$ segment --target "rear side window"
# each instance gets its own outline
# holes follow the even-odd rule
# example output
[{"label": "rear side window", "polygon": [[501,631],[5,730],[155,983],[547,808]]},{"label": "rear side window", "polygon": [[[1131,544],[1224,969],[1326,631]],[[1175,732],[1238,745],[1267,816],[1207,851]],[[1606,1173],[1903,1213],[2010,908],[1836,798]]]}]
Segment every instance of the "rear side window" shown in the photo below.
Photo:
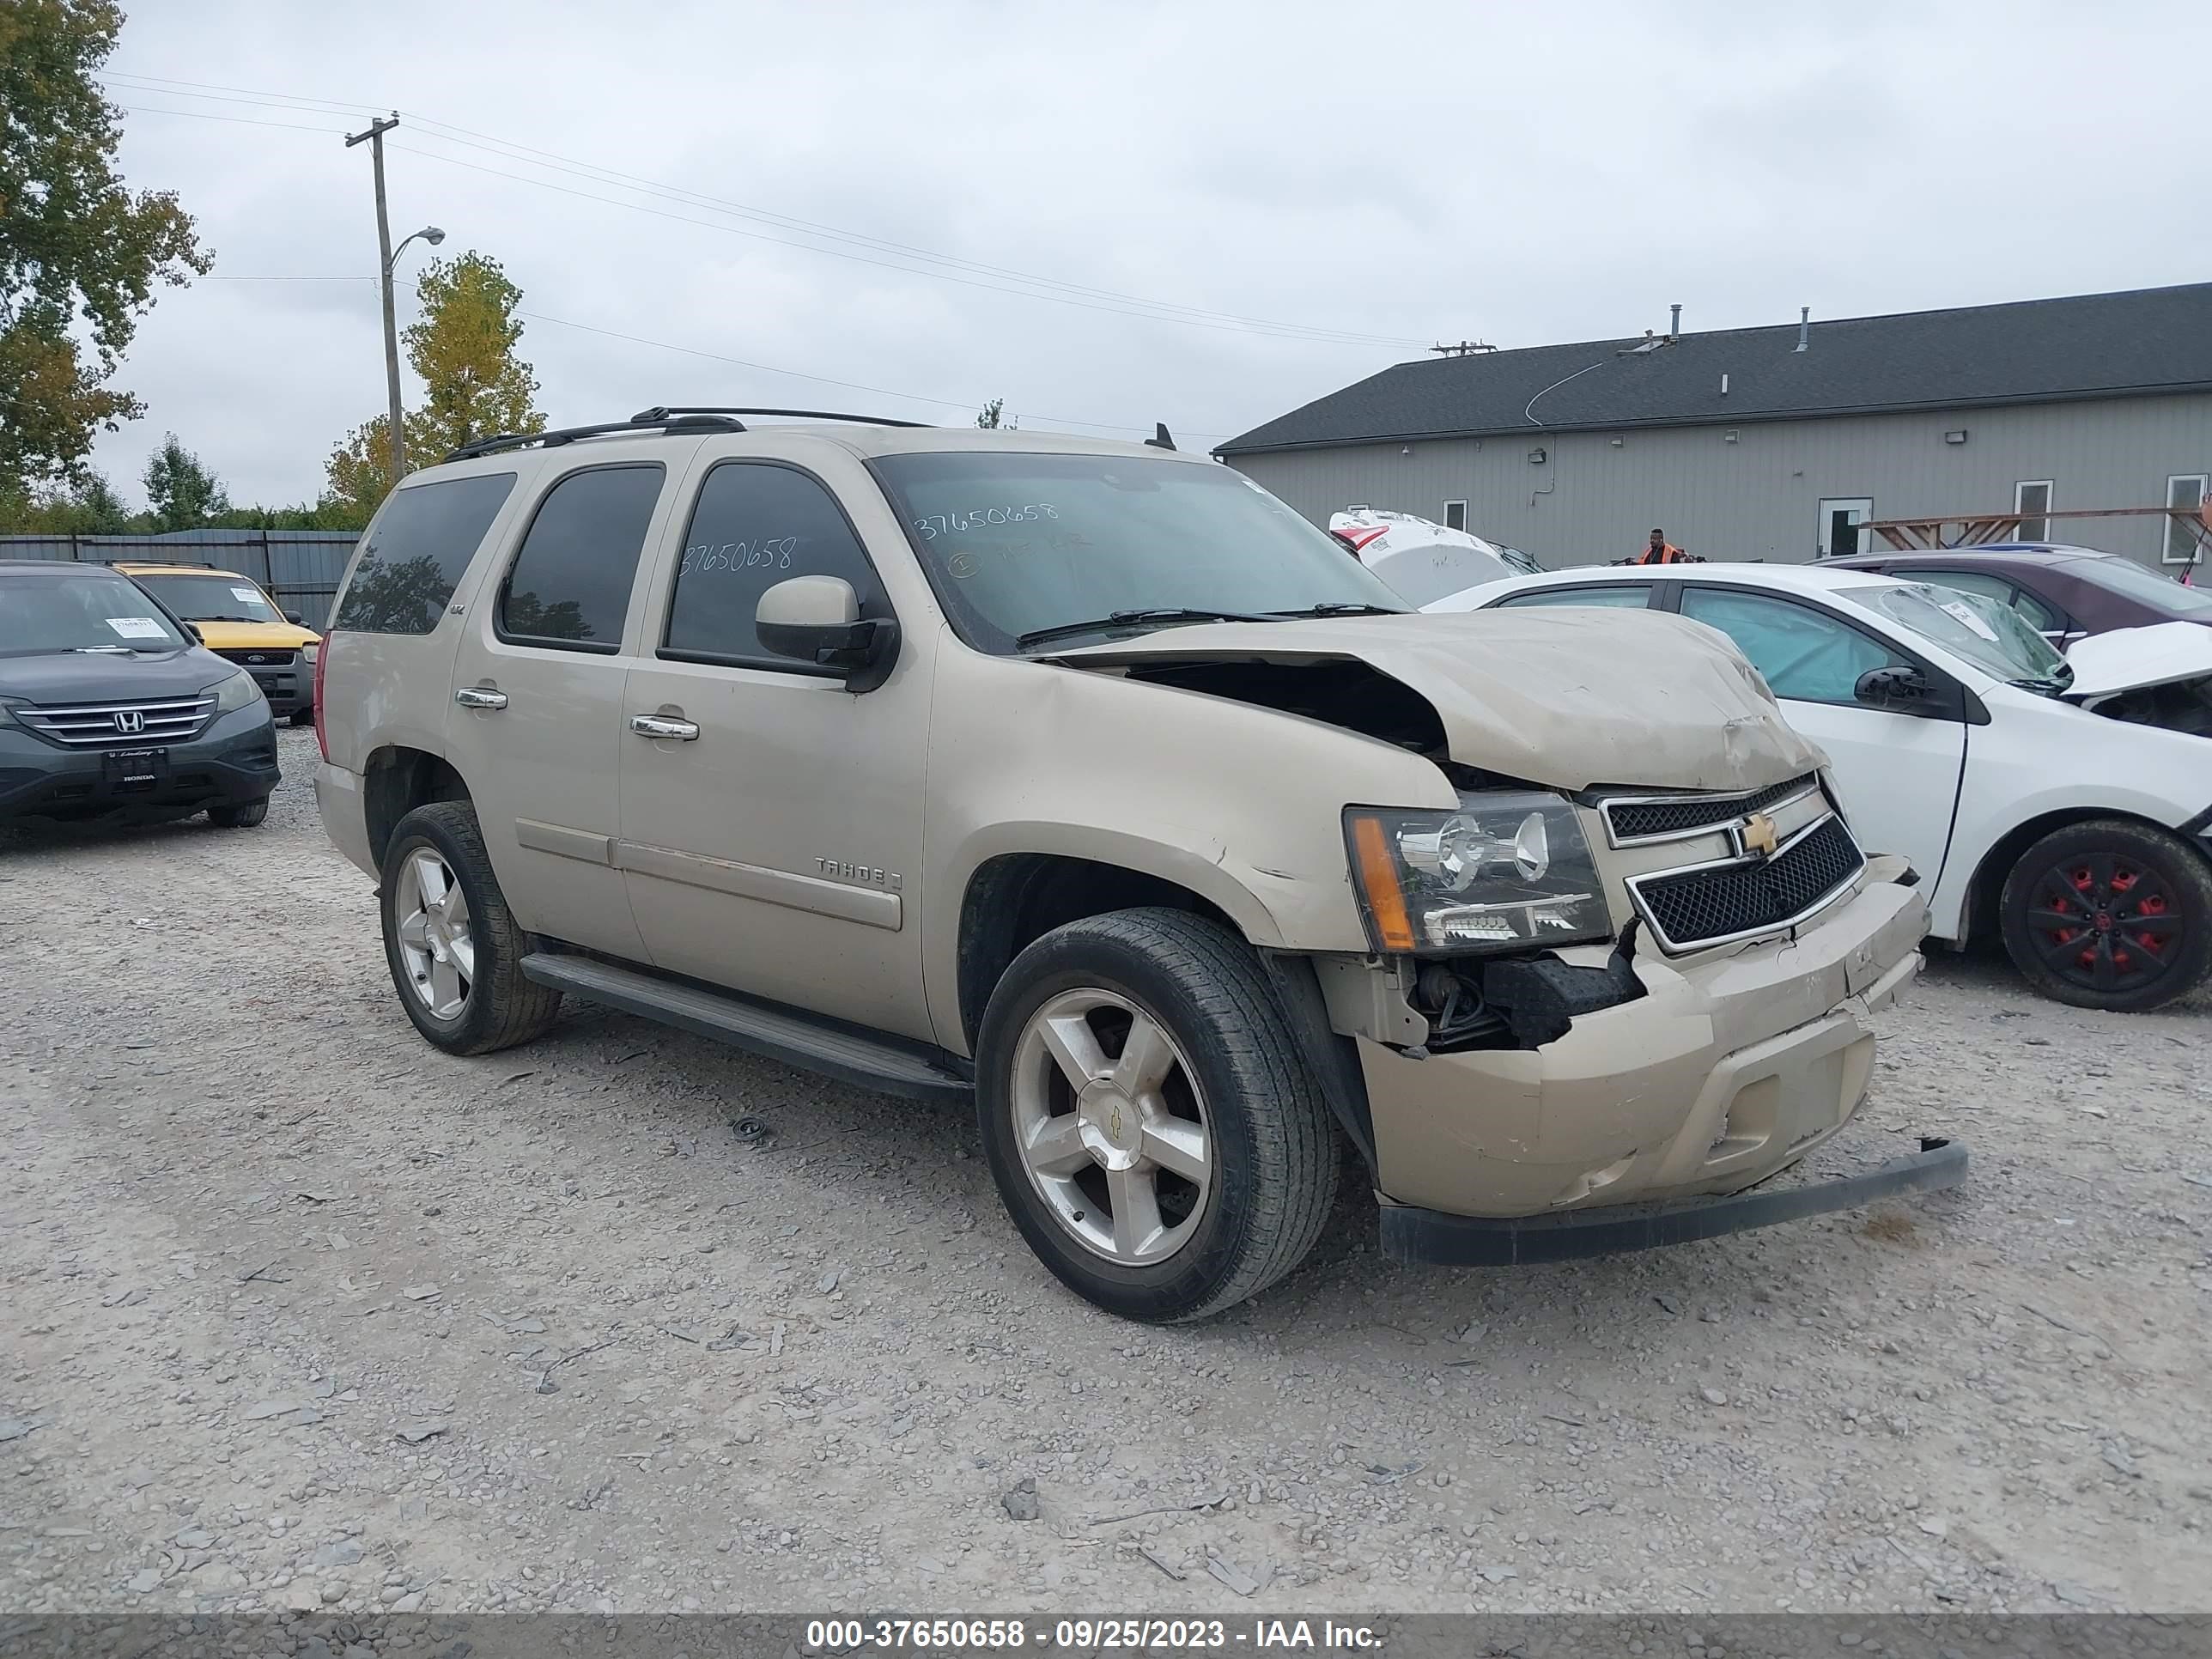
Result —
[{"label": "rear side window", "polygon": [[862,617],[886,615],[879,587],[855,532],[826,487],[806,473],[771,463],[732,462],[711,471],[701,490],[687,533],[670,606],[662,655],[806,672],[802,666],[764,651],[758,642],[754,617],[760,597],[771,585],[805,574],[840,577],[854,587]]},{"label": "rear side window", "polygon": [[562,477],[542,500],[501,591],[496,627],[501,638],[560,648],[612,653],[619,647],[640,554],[665,476],[661,465],[649,464],[589,469]]},{"label": "rear side window", "polygon": [[495,473],[410,485],[399,489],[384,507],[356,555],[331,626],[337,629],[379,633],[419,635],[431,632],[517,478],[514,473]]}]

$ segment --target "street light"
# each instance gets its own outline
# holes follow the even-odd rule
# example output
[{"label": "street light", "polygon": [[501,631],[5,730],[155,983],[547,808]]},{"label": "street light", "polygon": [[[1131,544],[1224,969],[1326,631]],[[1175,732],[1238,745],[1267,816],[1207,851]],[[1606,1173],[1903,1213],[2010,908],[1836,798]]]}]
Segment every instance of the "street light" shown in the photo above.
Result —
[{"label": "street light", "polygon": [[393,251],[385,267],[387,278],[395,266],[398,255],[410,244],[419,238],[434,247],[441,245],[447,234],[440,227],[426,226],[403,240]]}]

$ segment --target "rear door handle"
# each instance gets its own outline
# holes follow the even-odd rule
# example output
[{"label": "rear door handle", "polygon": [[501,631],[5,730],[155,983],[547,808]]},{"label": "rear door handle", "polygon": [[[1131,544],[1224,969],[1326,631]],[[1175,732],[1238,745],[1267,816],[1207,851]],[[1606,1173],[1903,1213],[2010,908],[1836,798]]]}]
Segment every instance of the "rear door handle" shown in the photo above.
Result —
[{"label": "rear door handle", "polygon": [[629,726],[634,732],[651,738],[690,741],[699,738],[701,728],[696,723],[684,720],[657,715],[641,714],[631,717]]},{"label": "rear door handle", "polygon": [[510,702],[506,693],[478,685],[458,689],[453,695],[456,704],[472,709],[495,711],[506,708]]}]

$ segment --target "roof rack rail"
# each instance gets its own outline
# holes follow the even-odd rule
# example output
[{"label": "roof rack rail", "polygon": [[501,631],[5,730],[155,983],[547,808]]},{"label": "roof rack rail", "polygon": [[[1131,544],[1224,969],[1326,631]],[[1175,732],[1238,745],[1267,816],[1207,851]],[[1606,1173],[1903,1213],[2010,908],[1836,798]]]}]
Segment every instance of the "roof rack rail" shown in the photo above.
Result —
[{"label": "roof rack rail", "polygon": [[647,411],[646,415],[629,420],[550,429],[536,434],[501,434],[459,447],[442,458],[446,463],[534,446],[550,448],[587,437],[644,431],[658,431],[672,434],[685,432],[741,432],[745,428],[737,421],[687,413],[678,416],[665,411]]},{"label": "roof rack rail", "polygon": [[825,410],[758,407],[707,406],[655,406],[632,417],[640,423],[680,417],[760,416],[826,420],[908,428],[926,428],[927,422]]}]

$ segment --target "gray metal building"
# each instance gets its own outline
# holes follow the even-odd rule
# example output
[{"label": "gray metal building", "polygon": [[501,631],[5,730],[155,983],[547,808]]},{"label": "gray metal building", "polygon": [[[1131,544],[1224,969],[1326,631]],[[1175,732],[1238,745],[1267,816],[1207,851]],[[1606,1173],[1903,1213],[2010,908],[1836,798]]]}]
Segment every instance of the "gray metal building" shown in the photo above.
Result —
[{"label": "gray metal building", "polygon": [[[1549,566],[1611,561],[1639,551],[1655,525],[1685,550],[1707,558],[1797,561],[1884,544],[1856,526],[1869,522],[2025,517],[2021,538],[2076,542],[2174,569],[2196,556],[2195,538],[2159,508],[2197,507],[2212,471],[2212,283],[1939,311],[1479,353],[1401,363],[1255,428],[1215,452],[1317,522],[1352,503],[1414,513],[1525,550]],[[2137,508],[2128,517],[2038,519],[2042,513]]]}]

